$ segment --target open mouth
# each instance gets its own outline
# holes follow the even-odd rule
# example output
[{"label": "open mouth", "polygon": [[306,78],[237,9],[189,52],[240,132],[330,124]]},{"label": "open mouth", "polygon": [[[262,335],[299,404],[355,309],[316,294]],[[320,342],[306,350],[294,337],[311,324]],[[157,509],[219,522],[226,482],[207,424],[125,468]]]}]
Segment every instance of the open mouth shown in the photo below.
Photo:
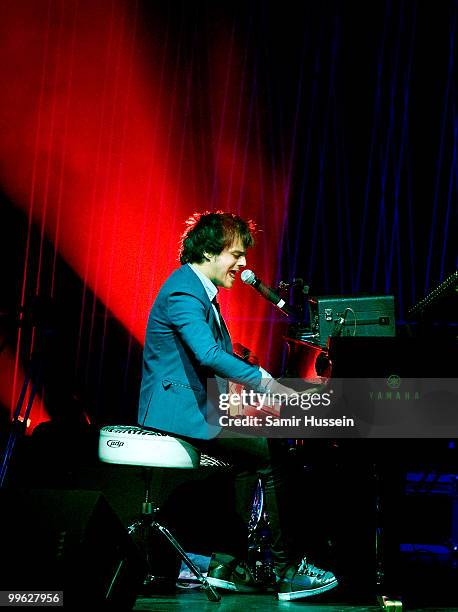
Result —
[{"label": "open mouth", "polygon": [[233,270],[229,271],[229,273],[230,277],[234,280],[236,276],[236,271],[231,271]]}]

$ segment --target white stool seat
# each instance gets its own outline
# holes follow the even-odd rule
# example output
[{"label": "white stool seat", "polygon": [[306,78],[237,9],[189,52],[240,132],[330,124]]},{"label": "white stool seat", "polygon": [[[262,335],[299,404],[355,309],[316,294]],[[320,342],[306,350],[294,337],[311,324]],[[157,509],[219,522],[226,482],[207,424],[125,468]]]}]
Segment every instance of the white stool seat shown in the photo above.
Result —
[{"label": "white stool seat", "polygon": [[106,463],[152,467],[187,469],[199,468],[200,463],[200,452],[190,444],[178,438],[152,431],[136,426],[103,426],[100,431],[98,455],[101,461]]}]

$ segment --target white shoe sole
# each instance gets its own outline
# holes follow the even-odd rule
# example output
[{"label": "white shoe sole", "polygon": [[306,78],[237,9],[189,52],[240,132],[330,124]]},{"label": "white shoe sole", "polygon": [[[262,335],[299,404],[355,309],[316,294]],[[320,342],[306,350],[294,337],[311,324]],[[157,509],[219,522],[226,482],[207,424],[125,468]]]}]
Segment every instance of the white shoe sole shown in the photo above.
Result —
[{"label": "white shoe sole", "polygon": [[328,591],[338,586],[338,581],[336,580],[321,587],[313,589],[307,589],[296,591],[283,593],[279,592],[277,594],[278,599],[281,601],[290,601],[298,599],[302,599],[320,594]]}]

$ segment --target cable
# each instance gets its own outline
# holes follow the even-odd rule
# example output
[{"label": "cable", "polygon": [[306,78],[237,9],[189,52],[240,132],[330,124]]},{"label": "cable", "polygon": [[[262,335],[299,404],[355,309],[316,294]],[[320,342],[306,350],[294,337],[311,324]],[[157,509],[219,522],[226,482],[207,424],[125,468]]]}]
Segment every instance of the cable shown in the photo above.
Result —
[{"label": "cable", "polygon": [[338,316],[338,317],[334,322],[334,326],[330,336],[335,337],[341,335],[342,329],[345,323],[347,314],[349,312],[353,313],[354,320],[354,324],[353,337],[356,336],[356,332],[357,320],[356,315],[353,309],[349,307],[347,307],[342,314]]},{"label": "cable", "polygon": [[357,336],[356,335],[357,325],[357,318],[355,312],[351,307],[347,307],[344,312],[342,316],[345,324],[347,312],[351,312],[352,313],[354,318],[354,322],[353,337]]}]

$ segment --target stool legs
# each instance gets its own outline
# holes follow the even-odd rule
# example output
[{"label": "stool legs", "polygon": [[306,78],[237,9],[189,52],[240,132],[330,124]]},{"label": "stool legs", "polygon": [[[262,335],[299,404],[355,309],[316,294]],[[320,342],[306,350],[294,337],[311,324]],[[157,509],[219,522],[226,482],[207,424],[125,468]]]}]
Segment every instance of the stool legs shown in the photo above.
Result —
[{"label": "stool legs", "polygon": [[166,527],[163,526],[154,520],[151,527],[157,530],[164,535],[164,536],[174,548],[188,567],[195,575],[201,584],[205,591],[209,600],[215,602],[220,601],[221,597],[213,587],[202,574],[199,568],[194,564],[181,546]]},{"label": "stool legs", "polygon": [[153,506],[152,499],[152,468],[145,468],[144,478],[145,482],[145,498],[142,504],[141,518],[128,526],[128,532],[131,536],[139,529],[146,527],[154,530],[162,534],[173,547],[184,562],[197,578],[205,591],[209,601],[218,602],[222,598],[219,594],[203,575],[199,568],[193,563],[182,547],[166,527],[161,524],[154,518],[159,510]]}]

